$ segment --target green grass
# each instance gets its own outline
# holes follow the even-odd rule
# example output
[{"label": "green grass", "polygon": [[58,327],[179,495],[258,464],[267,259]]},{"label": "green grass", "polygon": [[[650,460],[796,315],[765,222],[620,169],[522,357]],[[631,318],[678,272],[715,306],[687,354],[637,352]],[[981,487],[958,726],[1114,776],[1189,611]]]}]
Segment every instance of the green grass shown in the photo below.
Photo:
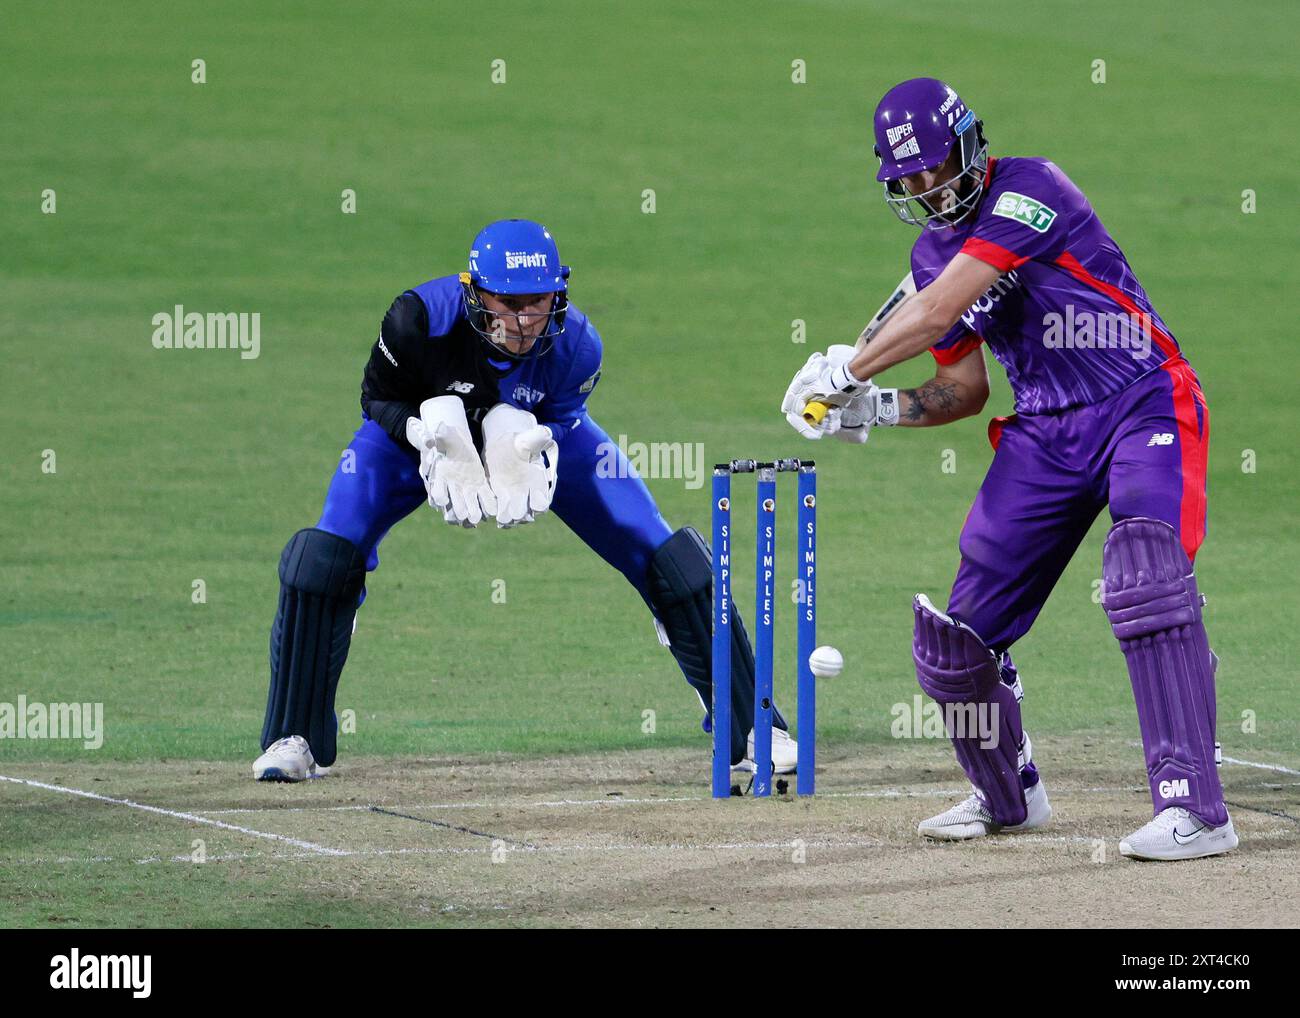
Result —
[{"label": "green grass", "polygon": [[[913,234],[885,211],[872,179],[868,119],[877,96],[902,77],[933,72],[950,79],[984,119],[996,154],[1049,155],[1090,195],[1197,369],[1212,407],[1210,535],[1198,563],[1221,669],[1220,733],[1230,751],[1296,764],[1295,503],[1294,298],[1300,143],[1286,98],[1296,93],[1294,4],[1095,4],[951,5],[921,16],[889,2],[608,5],[553,2],[542,16],[534,4],[168,5],[54,4],[8,25],[0,41],[0,192],[4,424],[0,471],[0,700],[104,701],[108,733],[99,757],[250,760],[260,728],[278,552],[294,529],[314,523],[330,472],[357,422],[360,372],[384,308],[401,289],[461,267],[471,235],[489,219],[522,214],[548,223],[573,269],[573,294],[606,338],[605,372],[591,409],[606,430],[639,441],[704,442],[707,458],[808,453],[774,410],[790,374],[812,348],[849,339],[901,273]],[[700,743],[699,711],[632,589],[552,518],[520,531],[452,532],[423,509],[385,541],[339,697],[359,718],[344,753],[556,752]],[[909,596],[918,589],[945,596],[957,560],[956,535],[990,456],[981,419],[927,432],[879,433],[866,448],[821,446],[821,639],[845,651],[847,673],[824,686],[823,737],[833,745],[886,741],[891,703],[912,697]],[[1034,734],[1137,726],[1122,660],[1091,592],[1105,526],[1099,523],[1018,652]],[[262,313],[262,357],[152,349],[150,317],[173,306]],[[670,522],[707,527],[707,495],[674,480],[649,482]],[[4,741],[0,761],[85,757],[72,744]],[[996,364],[990,412],[1005,412],[1011,398]],[[895,385],[924,380],[920,364],[889,373]],[[340,214],[340,191],[357,189],[359,214]],[[794,318],[807,320],[809,347],[790,343]],[[1242,189],[1258,191],[1259,214],[1240,213]],[[40,214],[42,189],[57,191],[57,215]],[[791,60],[807,61],[808,84],[790,83]],[[1257,712],[1258,734],[1239,733],[1241,711]],[[192,59],[207,61],[207,84],[190,84]],[[657,213],[640,213],[642,189],[656,189]],[[490,83],[495,58],[507,60],[507,84]],[[1107,83],[1090,82],[1092,60],[1107,61]],[[190,603],[194,579],[207,582],[207,604]],[[506,580],[507,604],[492,603],[493,579]],[[956,450],[957,473],[939,470],[944,449]],[[57,453],[57,473],[40,471],[44,449]],[[1242,473],[1243,449],[1258,455],[1257,473]],[[656,711],[656,734],[642,733],[642,711]]]}]

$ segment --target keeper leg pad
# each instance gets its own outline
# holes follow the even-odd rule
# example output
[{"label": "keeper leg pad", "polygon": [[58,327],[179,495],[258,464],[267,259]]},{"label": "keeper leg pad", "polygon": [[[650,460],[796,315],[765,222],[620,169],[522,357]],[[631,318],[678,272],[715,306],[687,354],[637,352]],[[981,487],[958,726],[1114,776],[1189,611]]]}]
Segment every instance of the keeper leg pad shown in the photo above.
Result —
[{"label": "keeper leg pad", "polygon": [[[712,703],[712,555],[706,542],[693,527],[677,529],[654,553],[649,566],[648,591],[651,604],[667,638],[669,649],[690,684],[709,711]],[[748,736],[754,715],[755,677],[752,648],[742,620],[733,607],[731,619],[732,711],[731,764],[739,763],[746,755]],[[789,727],[774,707],[774,725],[784,730]]]},{"label": "keeper leg pad", "polygon": [[335,692],[349,649],[353,624],[365,577],[365,558],[349,540],[313,527],[296,532],[283,551],[279,568],[281,589],[270,641],[270,686],[261,743],[263,750],[282,737],[297,735],[305,737],[318,764],[330,767],[336,758]]}]

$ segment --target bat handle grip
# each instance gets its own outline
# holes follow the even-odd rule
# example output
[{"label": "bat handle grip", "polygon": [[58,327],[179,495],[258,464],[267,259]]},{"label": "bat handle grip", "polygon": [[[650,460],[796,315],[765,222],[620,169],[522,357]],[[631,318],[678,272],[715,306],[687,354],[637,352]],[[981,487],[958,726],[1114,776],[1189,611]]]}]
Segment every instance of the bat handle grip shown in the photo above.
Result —
[{"label": "bat handle grip", "polygon": [[813,426],[818,426],[832,408],[830,405],[819,401],[810,401],[805,407],[802,415],[805,422]]}]

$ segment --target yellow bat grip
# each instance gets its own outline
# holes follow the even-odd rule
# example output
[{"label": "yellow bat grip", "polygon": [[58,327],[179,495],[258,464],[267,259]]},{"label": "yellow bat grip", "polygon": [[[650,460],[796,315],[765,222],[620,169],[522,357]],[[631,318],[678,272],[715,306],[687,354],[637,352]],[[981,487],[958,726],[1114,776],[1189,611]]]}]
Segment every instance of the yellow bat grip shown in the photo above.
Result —
[{"label": "yellow bat grip", "polygon": [[802,415],[805,421],[809,424],[815,426],[819,425],[826,415],[833,408],[829,405],[818,401],[811,401],[806,405]]}]

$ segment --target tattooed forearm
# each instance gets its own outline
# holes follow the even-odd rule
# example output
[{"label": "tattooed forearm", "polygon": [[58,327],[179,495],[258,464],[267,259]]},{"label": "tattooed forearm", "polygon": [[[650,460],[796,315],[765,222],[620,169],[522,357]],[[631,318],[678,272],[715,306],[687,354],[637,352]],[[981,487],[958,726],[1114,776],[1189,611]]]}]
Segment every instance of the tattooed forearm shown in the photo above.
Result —
[{"label": "tattooed forearm", "polygon": [[929,414],[946,419],[960,402],[955,383],[945,383],[933,378],[919,389],[904,390],[903,395],[910,399],[905,416],[910,421],[920,421]]}]

